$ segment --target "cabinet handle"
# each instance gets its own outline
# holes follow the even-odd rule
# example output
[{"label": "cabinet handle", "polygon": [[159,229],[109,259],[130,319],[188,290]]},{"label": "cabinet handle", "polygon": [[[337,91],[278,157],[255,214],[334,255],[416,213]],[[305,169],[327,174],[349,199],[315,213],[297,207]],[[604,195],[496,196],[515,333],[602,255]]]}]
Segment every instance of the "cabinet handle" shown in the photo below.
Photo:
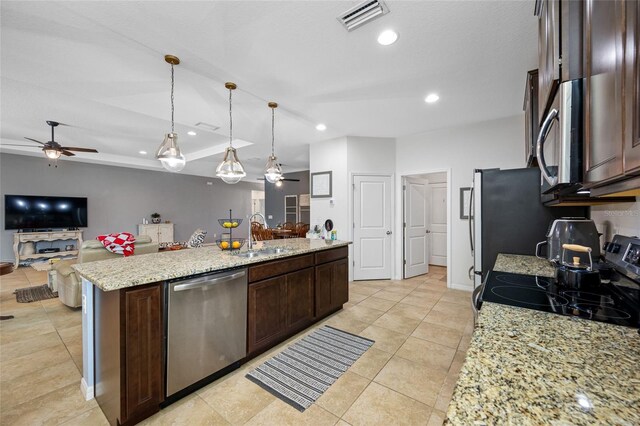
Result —
[{"label": "cabinet handle", "polygon": [[536,149],[536,154],[541,172],[546,181],[552,186],[556,185],[558,181],[558,176],[552,176],[546,164],[544,157],[543,147],[551,127],[552,122],[558,115],[558,111],[554,108],[548,114],[543,123],[537,140]]}]

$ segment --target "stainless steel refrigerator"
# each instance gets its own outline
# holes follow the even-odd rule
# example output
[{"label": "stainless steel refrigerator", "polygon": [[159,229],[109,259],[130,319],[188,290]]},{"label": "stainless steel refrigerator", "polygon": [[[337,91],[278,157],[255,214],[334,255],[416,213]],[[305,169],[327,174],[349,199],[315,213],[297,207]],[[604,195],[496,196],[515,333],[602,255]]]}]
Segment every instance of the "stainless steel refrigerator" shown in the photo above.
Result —
[{"label": "stainless steel refrigerator", "polygon": [[544,240],[549,226],[554,219],[565,217],[589,217],[589,207],[546,207],[542,204],[540,196],[541,180],[539,168],[508,169],[506,170],[494,169],[475,170],[469,206],[469,229],[473,266],[470,270],[470,277],[473,273],[474,288],[480,285],[493,267],[498,253],[529,255],[535,255],[536,243]]}]

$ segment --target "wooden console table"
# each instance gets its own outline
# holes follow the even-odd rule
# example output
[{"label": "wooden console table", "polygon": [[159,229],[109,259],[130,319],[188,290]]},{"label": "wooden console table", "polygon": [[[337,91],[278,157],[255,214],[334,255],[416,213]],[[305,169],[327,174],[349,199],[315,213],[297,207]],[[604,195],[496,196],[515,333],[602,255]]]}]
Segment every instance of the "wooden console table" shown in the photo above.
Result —
[{"label": "wooden console table", "polygon": [[[14,242],[13,246],[15,259],[14,265],[16,269],[19,266],[20,262],[29,259],[47,259],[59,257],[77,256],[79,248],[83,242],[82,235],[82,231],[56,231],[34,232],[18,232],[14,233]],[[49,242],[61,240],[76,240],[76,250],[47,253],[39,253],[27,254],[20,254],[20,245],[24,243],[35,243],[44,241]]]}]

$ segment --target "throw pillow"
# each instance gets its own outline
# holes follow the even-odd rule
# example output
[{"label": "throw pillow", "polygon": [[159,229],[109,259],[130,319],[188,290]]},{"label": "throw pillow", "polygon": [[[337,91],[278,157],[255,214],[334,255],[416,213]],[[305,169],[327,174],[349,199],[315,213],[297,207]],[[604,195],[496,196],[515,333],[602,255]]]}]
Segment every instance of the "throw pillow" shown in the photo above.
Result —
[{"label": "throw pillow", "polygon": [[207,231],[201,229],[197,229],[192,235],[188,241],[187,243],[187,247],[194,248],[199,247],[203,244]]}]

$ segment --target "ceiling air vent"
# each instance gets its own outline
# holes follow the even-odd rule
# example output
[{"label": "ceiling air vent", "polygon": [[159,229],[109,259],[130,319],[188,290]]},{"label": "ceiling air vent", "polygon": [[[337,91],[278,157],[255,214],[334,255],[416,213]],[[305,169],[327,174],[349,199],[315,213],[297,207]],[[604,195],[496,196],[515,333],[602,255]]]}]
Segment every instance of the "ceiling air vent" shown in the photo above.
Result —
[{"label": "ceiling air vent", "polygon": [[349,32],[363,25],[368,22],[377,18],[389,12],[389,10],[384,1],[374,0],[372,1],[365,1],[353,7],[342,14],[337,18]]},{"label": "ceiling air vent", "polygon": [[217,131],[220,127],[215,125],[204,122],[199,122],[195,124],[195,127],[201,128],[201,129],[213,132]]}]

